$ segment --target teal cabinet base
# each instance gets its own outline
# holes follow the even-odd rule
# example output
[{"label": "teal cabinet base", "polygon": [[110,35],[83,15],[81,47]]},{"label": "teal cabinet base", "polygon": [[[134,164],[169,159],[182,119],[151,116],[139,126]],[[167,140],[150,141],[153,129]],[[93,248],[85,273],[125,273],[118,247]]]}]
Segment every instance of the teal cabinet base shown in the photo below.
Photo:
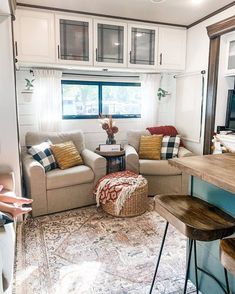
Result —
[{"label": "teal cabinet base", "polygon": [[[213,185],[199,179],[195,177],[191,177],[191,195],[202,199],[218,207],[231,215],[235,217],[235,194],[230,193]],[[212,242],[197,242],[197,254],[198,266],[206,270],[218,278],[221,283],[225,286],[224,269],[220,262],[219,253],[219,241],[217,240]],[[199,288],[202,294],[219,294],[223,293],[223,292],[217,283],[212,279],[206,275],[198,271],[199,281]],[[194,262],[194,256],[192,256],[192,259],[190,271],[190,279],[195,285]],[[235,279],[230,273],[229,278],[230,287],[232,291],[231,293],[235,294]]]}]

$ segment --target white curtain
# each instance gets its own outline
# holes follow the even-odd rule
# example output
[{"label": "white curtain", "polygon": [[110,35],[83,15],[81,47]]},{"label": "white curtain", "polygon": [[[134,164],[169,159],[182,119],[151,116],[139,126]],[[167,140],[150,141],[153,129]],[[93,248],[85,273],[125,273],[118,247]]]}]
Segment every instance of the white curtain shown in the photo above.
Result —
[{"label": "white curtain", "polygon": [[160,74],[144,74],[140,76],[141,82],[142,104],[141,112],[142,124],[144,128],[154,126],[157,124],[158,104],[157,92],[160,84],[160,78],[161,78]]},{"label": "white curtain", "polygon": [[62,112],[61,89],[61,83],[62,71],[56,70],[35,69],[34,71],[35,81],[34,96],[36,104],[37,117],[38,129],[40,131],[60,131],[61,127],[62,117]]}]

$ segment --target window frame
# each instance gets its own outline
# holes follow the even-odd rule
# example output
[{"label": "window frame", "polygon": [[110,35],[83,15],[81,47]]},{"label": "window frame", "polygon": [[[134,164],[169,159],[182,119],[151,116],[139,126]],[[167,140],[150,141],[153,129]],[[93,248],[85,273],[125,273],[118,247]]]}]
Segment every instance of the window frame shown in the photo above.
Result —
[{"label": "window frame", "polygon": [[[64,120],[77,119],[95,119],[99,118],[99,115],[64,115],[63,112],[63,85],[97,85],[98,87],[98,108],[99,114],[102,113],[102,96],[103,92],[102,90],[102,86],[128,86],[141,87],[141,83],[135,82],[116,82],[98,81],[94,81],[74,80],[63,80],[65,79],[61,80],[61,88],[62,108],[62,119]],[[141,113],[139,114],[113,114],[112,117],[115,118],[141,118]]]}]

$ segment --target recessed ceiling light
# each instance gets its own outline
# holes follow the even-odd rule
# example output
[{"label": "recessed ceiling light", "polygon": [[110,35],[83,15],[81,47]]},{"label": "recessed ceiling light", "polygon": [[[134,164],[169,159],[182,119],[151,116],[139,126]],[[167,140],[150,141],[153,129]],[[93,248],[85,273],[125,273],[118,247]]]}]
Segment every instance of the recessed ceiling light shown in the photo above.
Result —
[{"label": "recessed ceiling light", "polygon": [[150,0],[152,3],[157,4],[167,1],[165,0]]}]

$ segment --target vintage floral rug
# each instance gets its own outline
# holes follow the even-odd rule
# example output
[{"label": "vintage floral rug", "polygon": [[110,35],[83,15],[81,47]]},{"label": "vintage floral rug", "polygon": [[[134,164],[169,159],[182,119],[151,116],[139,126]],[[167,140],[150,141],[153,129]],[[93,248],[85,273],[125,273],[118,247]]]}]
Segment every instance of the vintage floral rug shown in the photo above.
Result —
[{"label": "vintage floral rug", "polygon": [[[17,244],[14,293],[19,294],[101,294],[141,294],[148,293],[152,279],[158,253],[165,224],[164,220],[153,210],[153,201],[151,200],[149,210],[143,215],[132,218],[116,218],[108,215],[94,206],[83,208],[27,220],[25,223],[19,225],[17,231]],[[185,258],[185,250],[186,242],[185,238],[171,227],[170,227],[157,278],[154,293],[161,294],[173,294],[182,293],[184,280]],[[189,292],[194,290],[193,286],[189,284]]]}]

